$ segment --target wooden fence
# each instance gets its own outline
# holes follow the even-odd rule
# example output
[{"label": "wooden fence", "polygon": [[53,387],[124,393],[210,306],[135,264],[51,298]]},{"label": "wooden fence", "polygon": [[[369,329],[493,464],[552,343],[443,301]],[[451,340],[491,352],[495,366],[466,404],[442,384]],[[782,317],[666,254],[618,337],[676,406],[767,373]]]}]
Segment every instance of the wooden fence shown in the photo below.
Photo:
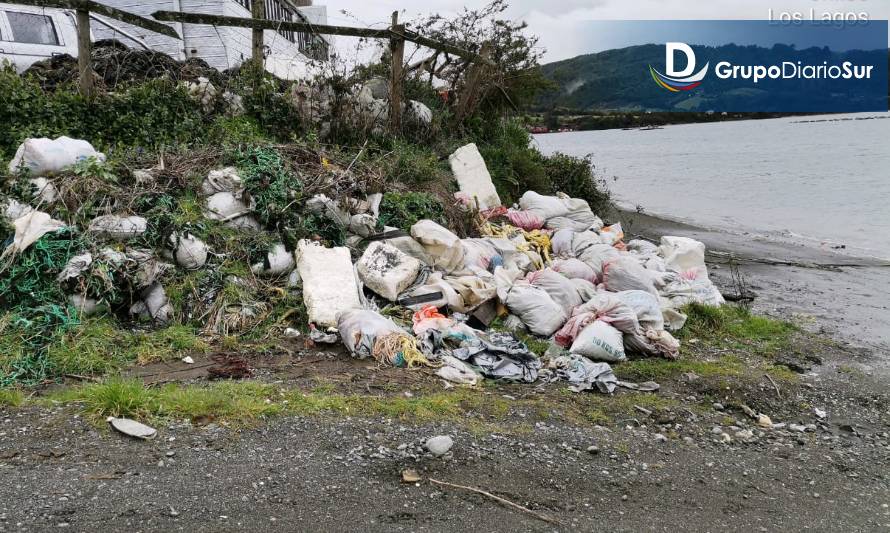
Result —
[{"label": "wooden fence", "polygon": [[75,10],[77,15],[79,84],[82,94],[90,98],[94,93],[91,63],[90,12],[98,14],[177,39],[181,39],[174,29],[157,21],[248,28],[252,30],[252,61],[261,68],[263,64],[263,30],[298,32],[314,35],[334,35],[385,39],[389,40],[392,59],[390,83],[390,107],[389,126],[392,131],[399,131],[401,124],[401,106],[403,94],[404,50],[406,41],[469,60],[474,63],[457,104],[457,116],[462,119],[477,96],[479,83],[485,69],[494,65],[489,56],[489,46],[483,45],[480,55],[453,45],[430,39],[408,29],[398,22],[398,12],[393,12],[389,29],[378,29],[312,24],[307,22],[273,20],[266,18],[265,0],[251,0],[251,18],[232,17],[207,14],[166,11],[158,11],[152,14],[153,20],[120,10],[89,0],[4,0],[8,3],[32,6]]}]

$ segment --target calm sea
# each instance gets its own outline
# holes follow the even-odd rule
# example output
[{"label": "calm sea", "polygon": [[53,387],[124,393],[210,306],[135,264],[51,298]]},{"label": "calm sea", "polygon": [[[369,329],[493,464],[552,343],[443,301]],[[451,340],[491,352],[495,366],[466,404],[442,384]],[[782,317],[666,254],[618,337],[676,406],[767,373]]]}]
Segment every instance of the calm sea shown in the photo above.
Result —
[{"label": "calm sea", "polygon": [[708,227],[783,239],[791,239],[826,248],[844,246],[847,253],[890,259],[890,113],[802,117],[670,126],[654,130],[614,130],[536,135],[535,142],[544,153],[561,152],[574,155],[592,154],[598,177],[604,178],[620,205],[631,208],[642,207],[645,212]]}]

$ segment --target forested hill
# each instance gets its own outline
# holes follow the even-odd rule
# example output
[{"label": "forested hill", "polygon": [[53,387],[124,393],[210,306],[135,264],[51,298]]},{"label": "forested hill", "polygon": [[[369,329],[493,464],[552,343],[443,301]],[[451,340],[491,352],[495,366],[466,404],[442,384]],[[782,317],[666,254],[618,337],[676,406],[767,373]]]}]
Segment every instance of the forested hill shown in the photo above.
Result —
[{"label": "forested hill", "polygon": [[[779,44],[772,48],[730,45],[711,47],[694,46],[698,69],[707,61],[712,61],[711,70],[701,86],[690,92],[671,93],[655,84],[649,72],[649,64],[663,72],[664,62],[664,46],[651,44],[610,50],[543,65],[542,70],[545,76],[555,82],[557,88],[540,96],[534,109],[540,111],[561,108],[583,112],[606,110],[703,111],[716,108],[759,107],[766,111],[794,101],[789,90],[799,83],[808,83],[808,90],[817,82],[815,93],[820,94],[827,100],[838,97],[830,81],[812,80],[761,80],[754,88],[749,80],[722,80],[713,75],[714,59],[729,61],[736,65],[779,64],[788,57],[788,48]],[[806,63],[821,65],[825,59],[831,64],[848,60],[862,59],[865,52],[855,51],[843,54],[834,53],[822,48],[812,48],[803,51]]]}]

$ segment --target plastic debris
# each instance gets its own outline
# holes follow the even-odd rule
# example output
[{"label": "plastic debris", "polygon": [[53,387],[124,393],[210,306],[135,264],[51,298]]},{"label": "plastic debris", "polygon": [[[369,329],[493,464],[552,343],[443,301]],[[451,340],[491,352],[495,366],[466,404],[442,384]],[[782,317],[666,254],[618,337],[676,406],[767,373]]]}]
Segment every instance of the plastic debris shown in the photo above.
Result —
[{"label": "plastic debris", "polygon": [[473,207],[478,206],[482,210],[500,206],[501,202],[485,163],[475,144],[471,143],[459,148],[449,156],[449,163],[460,190],[460,194],[464,195]]},{"label": "plastic debris", "polygon": [[420,261],[407,255],[393,246],[378,241],[370,244],[356,264],[358,274],[365,286],[389,301],[395,301],[399,295],[414,282],[422,266]]},{"label": "plastic debris", "polygon": [[21,144],[9,164],[9,172],[12,174],[24,169],[28,171],[31,176],[38,177],[54,175],[77,163],[81,160],[93,157],[100,161],[105,161],[105,155],[96,151],[90,143],[84,140],[74,139],[64,136],[55,139],[43,138],[29,138]]},{"label": "plastic debris", "polygon": [[344,247],[327,248],[307,240],[303,240],[298,243],[297,252],[297,267],[303,283],[303,295],[308,313],[309,321],[324,327],[337,327],[337,315],[348,310],[361,309],[361,301],[355,274],[348,249]]},{"label": "plastic debris", "polygon": [[125,241],[139,236],[145,233],[148,227],[146,219],[140,216],[126,216],[106,215],[95,218],[89,225],[87,231],[95,234],[100,237],[106,238],[118,241]]},{"label": "plastic debris", "polygon": [[42,237],[48,233],[56,231],[65,227],[63,222],[53,219],[49,214],[39,211],[32,211],[15,220],[13,224],[15,231],[12,244],[3,252],[4,257],[8,253],[18,253],[25,250]]}]

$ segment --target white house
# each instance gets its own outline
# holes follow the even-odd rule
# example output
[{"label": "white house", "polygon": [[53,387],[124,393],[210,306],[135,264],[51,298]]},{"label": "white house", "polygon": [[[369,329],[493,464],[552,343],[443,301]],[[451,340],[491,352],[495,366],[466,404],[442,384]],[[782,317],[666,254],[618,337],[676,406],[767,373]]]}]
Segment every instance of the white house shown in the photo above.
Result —
[{"label": "white house", "polygon": [[[251,56],[251,30],[246,28],[220,27],[205,25],[170,23],[181,37],[181,41],[115,20],[105,19],[109,24],[91,23],[94,40],[115,38],[132,47],[147,46],[181,60],[192,57],[202,58],[212,67],[223,70],[239,65]],[[266,30],[264,34],[266,68],[282,78],[294,78],[302,76],[310,60],[324,61],[328,59],[330,43],[326,36],[296,32]],[[96,0],[100,3],[139,15],[149,16],[156,11],[165,10],[239,17],[251,17],[251,0]],[[311,0],[265,0],[266,19],[327,24],[326,6],[311,6]]]}]

